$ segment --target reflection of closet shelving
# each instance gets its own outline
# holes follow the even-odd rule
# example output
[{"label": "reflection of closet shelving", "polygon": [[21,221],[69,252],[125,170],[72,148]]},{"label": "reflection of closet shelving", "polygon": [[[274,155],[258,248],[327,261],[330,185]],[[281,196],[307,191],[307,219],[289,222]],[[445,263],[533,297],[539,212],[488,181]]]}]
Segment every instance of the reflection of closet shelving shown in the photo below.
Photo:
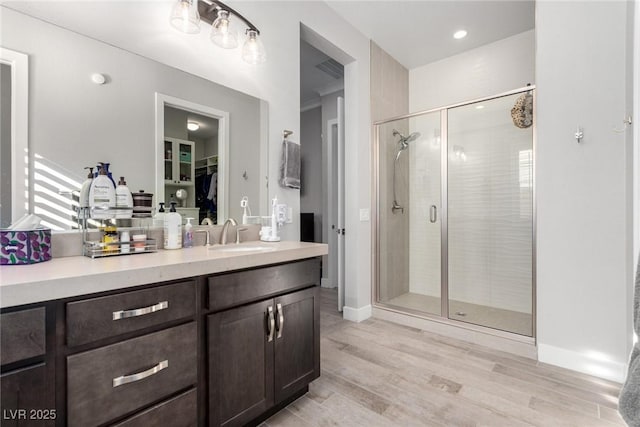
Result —
[{"label": "reflection of closet shelving", "polygon": [[200,159],[195,160],[195,172],[196,176],[204,175],[208,175],[217,171],[218,162],[218,158],[217,154],[212,156],[208,156]]},{"label": "reflection of closet shelving", "polygon": [[165,185],[193,186],[194,170],[193,156],[194,150],[194,142],[172,138],[165,138],[164,145],[164,171]]}]

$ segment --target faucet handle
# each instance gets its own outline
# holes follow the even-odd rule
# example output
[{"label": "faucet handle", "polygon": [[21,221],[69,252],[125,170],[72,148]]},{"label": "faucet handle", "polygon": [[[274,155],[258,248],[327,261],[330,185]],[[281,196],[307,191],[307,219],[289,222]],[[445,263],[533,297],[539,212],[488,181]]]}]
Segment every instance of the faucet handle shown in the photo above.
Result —
[{"label": "faucet handle", "polygon": [[206,233],[205,244],[204,246],[211,246],[210,241],[210,231],[208,230],[196,230],[193,232],[198,233]]},{"label": "faucet handle", "polygon": [[238,244],[240,243],[240,232],[243,231],[247,231],[248,229],[248,227],[239,227],[237,228],[236,229],[236,239],[235,243]]}]

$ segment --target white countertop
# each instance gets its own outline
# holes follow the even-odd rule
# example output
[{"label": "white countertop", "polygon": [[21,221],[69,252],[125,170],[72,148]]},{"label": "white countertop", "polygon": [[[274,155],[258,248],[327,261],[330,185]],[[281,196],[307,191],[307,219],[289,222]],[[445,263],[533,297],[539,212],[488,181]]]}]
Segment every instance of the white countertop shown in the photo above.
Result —
[{"label": "white countertop", "polygon": [[[325,255],[328,253],[328,246],[323,244],[287,241],[271,243],[255,241],[238,245],[232,244],[212,249],[204,247],[187,248],[179,250],[160,250],[155,253],[128,255],[93,259],[81,256],[58,258],[46,262],[30,265],[4,266],[0,267],[0,308],[8,307],[125,288],[133,286],[217,273],[272,264]],[[271,250],[227,251],[224,248],[259,247],[272,248]]]}]

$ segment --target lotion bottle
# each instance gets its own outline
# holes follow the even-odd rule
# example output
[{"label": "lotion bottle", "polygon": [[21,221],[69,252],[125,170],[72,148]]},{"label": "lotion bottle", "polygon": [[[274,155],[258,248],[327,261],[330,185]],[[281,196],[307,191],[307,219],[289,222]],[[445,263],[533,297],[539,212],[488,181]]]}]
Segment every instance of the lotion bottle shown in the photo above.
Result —
[{"label": "lotion bottle", "polygon": [[108,177],[104,168],[101,168],[98,176],[92,180],[92,181],[89,193],[89,205],[92,210],[92,218],[99,219],[111,219],[112,213],[107,209],[114,207],[116,204],[115,189],[111,181]]},{"label": "lotion bottle", "polygon": [[153,219],[153,225],[156,227],[164,227],[165,208],[164,210],[164,208],[165,202],[160,202],[159,204],[159,208]]},{"label": "lotion bottle", "polygon": [[123,208],[131,208],[129,209],[121,209],[117,210],[115,218],[120,219],[127,219],[132,217],[133,209],[133,198],[131,193],[126,184],[124,177],[120,177],[120,180],[115,190],[116,198],[116,207]]},{"label": "lotion bottle", "polygon": [[164,219],[164,249],[180,249],[182,246],[182,230],[181,221],[182,223],[181,215],[177,213],[175,208],[176,202],[171,202],[170,212],[165,214]]},{"label": "lotion bottle", "polygon": [[93,179],[93,167],[86,167],[83,169],[88,169],[89,171],[87,178],[83,183],[81,187],[79,204],[80,208],[80,218],[84,219],[88,217],[86,209],[90,206],[89,201],[89,195],[90,189]]}]

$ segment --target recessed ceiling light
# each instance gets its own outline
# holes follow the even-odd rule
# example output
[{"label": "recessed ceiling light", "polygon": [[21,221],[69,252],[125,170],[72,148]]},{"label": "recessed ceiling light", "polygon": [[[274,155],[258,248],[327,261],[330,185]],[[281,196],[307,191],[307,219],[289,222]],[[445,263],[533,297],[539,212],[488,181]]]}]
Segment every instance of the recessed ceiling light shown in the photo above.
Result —
[{"label": "recessed ceiling light", "polygon": [[467,31],[465,30],[458,30],[460,31],[456,31],[453,36],[456,39],[461,39],[467,36]]},{"label": "recessed ceiling light", "polygon": [[478,105],[474,108],[479,109],[483,109],[485,108],[484,105]]},{"label": "recessed ceiling light", "polygon": [[200,127],[200,126],[197,122],[189,121],[187,124],[187,129],[190,131],[197,131]]}]

